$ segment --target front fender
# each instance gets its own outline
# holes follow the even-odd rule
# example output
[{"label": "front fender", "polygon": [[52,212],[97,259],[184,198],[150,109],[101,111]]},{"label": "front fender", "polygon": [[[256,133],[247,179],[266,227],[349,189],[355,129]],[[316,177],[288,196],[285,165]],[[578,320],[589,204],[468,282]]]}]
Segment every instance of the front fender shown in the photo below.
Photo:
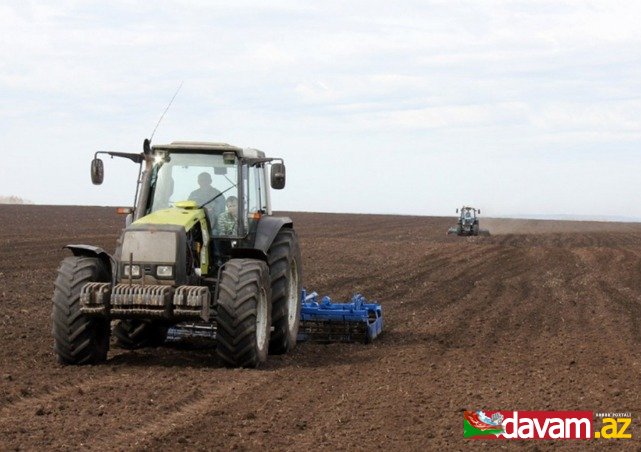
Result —
[{"label": "front fender", "polygon": [[68,249],[72,252],[74,256],[79,256],[94,257],[98,258],[103,262],[110,273],[110,277],[113,281],[113,275],[115,275],[116,269],[115,261],[112,256],[102,249],[102,248],[90,245],[80,244],[70,244],[63,247],[63,249]]}]

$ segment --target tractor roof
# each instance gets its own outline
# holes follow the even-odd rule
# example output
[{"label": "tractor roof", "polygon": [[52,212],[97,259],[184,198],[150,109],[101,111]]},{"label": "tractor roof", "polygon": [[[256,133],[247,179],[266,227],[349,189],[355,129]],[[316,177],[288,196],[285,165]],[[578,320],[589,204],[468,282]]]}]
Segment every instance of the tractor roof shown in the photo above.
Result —
[{"label": "tractor roof", "polygon": [[226,143],[205,142],[175,141],[170,144],[162,145],[155,145],[151,148],[155,150],[161,150],[173,152],[185,152],[192,151],[206,153],[219,154],[223,152],[235,152],[238,157],[257,158],[265,157],[264,152],[256,149],[236,147]]}]

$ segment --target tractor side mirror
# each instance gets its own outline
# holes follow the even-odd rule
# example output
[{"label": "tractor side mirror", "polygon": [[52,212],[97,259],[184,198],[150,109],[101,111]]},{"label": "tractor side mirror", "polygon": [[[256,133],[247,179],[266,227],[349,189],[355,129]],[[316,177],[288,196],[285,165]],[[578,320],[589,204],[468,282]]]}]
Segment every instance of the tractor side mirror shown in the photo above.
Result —
[{"label": "tractor side mirror", "polygon": [[282,189],[285,187],[286,175],[286,169],[284,163],[274,163],[271,167],[271,187],[274,189]]},{"label": "tractor side mirror", "polygon": [[103,183],[104,177],[104,165],[102,159],[94,158],[91,163],[91,180],[94,185],[99,185]]},{"label": "tractor side mirror", "polygon": [[481,214],[481,210],[479,208],[478,212],[479,216]]},{"label": "tractor side mirror", "polygon": [[150,156],[152,152],[151,149],[151,143],[150,139],[145,139],[143,143],[143,154],[146,156]]},{"label": "tractor side mirror", "polygon": [[457,215],[459,213],[459,209],[457,207],[456,211]]}]

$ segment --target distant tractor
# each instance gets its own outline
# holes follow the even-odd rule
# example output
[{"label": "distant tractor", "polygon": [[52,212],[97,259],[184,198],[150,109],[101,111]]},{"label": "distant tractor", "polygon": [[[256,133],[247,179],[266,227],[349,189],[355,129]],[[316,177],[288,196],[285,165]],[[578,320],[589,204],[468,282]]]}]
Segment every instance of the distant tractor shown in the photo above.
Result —
[{"label": "distant tractor", "polygon": [[55,284],[52,319],[55,352],[60,363],[67,364],[99,363],[106,360],[112,333],[119,346],[129,349],[159,345],[165,341],[169,329],[179,326],[199,332],[215,330],[216,353],[225,364],[232,367],[256,367],[266,360],[268,353],[283,354],[295,348],[301,315],[302,267],[299,243],[290,218],[272,216],[268,179],[272,188],[281,190],[285,185],[285,166],[282,159],[266,157],[262,151],[219,143],[183,142],[152,146],[146,139],[141,153],[97,152],[90,167],[93,184],[102,184],[104,169],[98,154],[127,158],[140,165],[134,208],[123,209],[129,216],[113,256],[95,246],[74,244],[65,246],[74,254],[62,261]]},{"label": "distant tractor", "polygon": [[446,235],[471,236],[488,236],[490,235],[489,231],[480,229],[478,215],[480,215],[482,210],[467,206],[463,206],[460,210],[456,208],[456,212],[459,213],[459,218],[456,226],[450,227]]}]

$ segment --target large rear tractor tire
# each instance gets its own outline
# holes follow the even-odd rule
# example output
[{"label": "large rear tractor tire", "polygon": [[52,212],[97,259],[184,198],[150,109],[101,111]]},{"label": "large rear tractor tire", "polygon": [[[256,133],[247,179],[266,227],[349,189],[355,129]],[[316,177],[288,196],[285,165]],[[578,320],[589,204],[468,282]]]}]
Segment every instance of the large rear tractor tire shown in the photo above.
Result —
[{"label": "large rear tractor tire", "polygon": [[302,281],[302,271],[301,254],[296,233],[291,229],[282,229],[277,235],[268,251],[268,257],[271,285],[272,314],[271,319],[273,329],[270,340],[269,352],[273,354],[283,354],[295,349],[300,321]]},{"label": "large rear tractor tire", "polygon": [[269,270],[265,262],[253,259],[231,259],[224,265],[219,283],[217,306],[217,345],[216,352],[220,359],[229,367],[257,367],[267,359],[271,324],[271,291],[269,277]]},{"label": "large rear tractor tire", "polygon": [[113,333],[116,339],[116,345],[122,348],[130,350],[147,347],[157,347],[163,344],[167,337],[168,327],[160,323],[147,320],[129,319],[125,319],[118,322],[114,328]]},{"label": "large rear tractor tire", "polygon": [[66,257],[60,265],[54,285],[52,319],[52,332],[54,339],[54,351],[57,356],[57,360],[62,364],[93,364],[105,361],[109,347],[110,323],[108,319],[99,317],[87,316],[80,312],[80,290],[86,283],[95,282],[108,282],[110,278],[109,273],[105,265],[99,258],[80,256]]}]

